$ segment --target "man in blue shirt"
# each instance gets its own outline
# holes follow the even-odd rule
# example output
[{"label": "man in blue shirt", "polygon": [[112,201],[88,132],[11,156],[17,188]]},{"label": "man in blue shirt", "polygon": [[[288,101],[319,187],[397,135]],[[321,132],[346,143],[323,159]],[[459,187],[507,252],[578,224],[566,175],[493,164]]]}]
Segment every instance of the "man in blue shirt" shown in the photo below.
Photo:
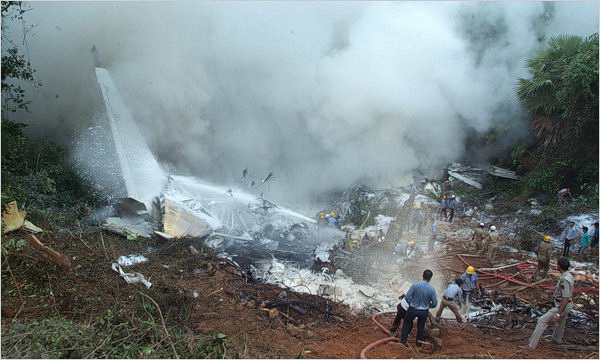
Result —
[{"label": "man in blue shirt", "polygon": [[431,229],[431,234],[428,245],[428,250],[430,250],[430,251],[434,249],[434,244],[436,240],[437,232],[437,225],[435,221],[435,218],[436,217],[432,218]]},{"label": "man in blue shirt", "polygon": [[437,298],[435,290],[429,283],[433,275],[432,271],[428,269],[423,272],[423,280],[416,282],[411,286],[406,295],[405,298],[409,306],[404,319],[401,338],[400,340],[402,344],[406,345],[408,336],[412,330],[414,318],[418,318],[417,325],[417,345],[419,345],[419,341],[424,341],[424,330],[426,321],[429,315],[429,309],[437,307]]},{"label": "man in blue shirt", "polygon": [[473,296],[473,292],[478,286],[478,279],[475,268],[472,266],[468,266],[465,272],[461,276],[462,281],[463,279],[463,283],[461,286],[463,298],[463,301],[466,305],[468,311]]},{"label": "man in blue shirt", "polygon": [[450,284],[445,292],[440,306],[436,314],[435,320],[439,322],[441,318],[444,308],[448,307],[454,314],[458,322],[462,324],[463,320],[458,307],[462,307],[462,291],[460,286],[463,284],[463,280],[460,278],[456,278],[454,283]]}]

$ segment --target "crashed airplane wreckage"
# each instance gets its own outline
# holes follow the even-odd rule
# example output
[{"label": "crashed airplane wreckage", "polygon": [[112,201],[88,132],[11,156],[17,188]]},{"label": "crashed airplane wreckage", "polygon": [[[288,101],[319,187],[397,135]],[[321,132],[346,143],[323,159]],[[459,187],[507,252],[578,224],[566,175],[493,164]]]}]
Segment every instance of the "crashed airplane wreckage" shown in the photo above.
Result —
[{"label": "crashed airplane wreckage", "polygon": [[166,239],[173,239],[185,237],[208,238],[205,243],[211,247],[235,254],[261,258],[271,257],[299,262],[313,262],[317,242],[305,241],[311,236],[314,220],[288,209],[280,207],[264,199],[239,190],[233,190],[207,183],[193,177],[166,175],[148,147],[120,95],[108,71],[96,66],[96,77],[101,90],[121,173],[128,197],[117,204],[117,217],[109,217],[104,224],[104,228],[132,239],[138,237],[150,237],[156,234]]}]

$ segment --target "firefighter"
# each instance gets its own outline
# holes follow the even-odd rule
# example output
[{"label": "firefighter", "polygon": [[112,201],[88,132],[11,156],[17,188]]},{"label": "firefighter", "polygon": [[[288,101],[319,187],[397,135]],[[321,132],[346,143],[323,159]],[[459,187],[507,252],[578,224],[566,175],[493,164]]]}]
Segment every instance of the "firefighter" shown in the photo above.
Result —
[{"label": "firefighter", "polygon": [[474,233],[471,240],[474,241],[475,245],[475,249],[479,255],[483,250],[483,240],[485,237],[485,231],[484,229],[485,225],[482,221],[482,223],[479,223],[479,227],[474,230]]},{"label": "firefighter", "polygon": [[495,260],[500,240],[499,235],[496,231],[496,228],[493,224],[490,228],[490,233],[488,234],[487,241],[487,259],[489,263],[493,263]]},{"label": "firefighter", "polygon": [[538,274],[541,272],[543,278],[546,277],[549,269],[549,265],[550,259],[552,253],[551,236],[546,235],[543,240],[536,248],[537,258],[537,267],[535,271],[532,276],[532,281],[536,281]]}]

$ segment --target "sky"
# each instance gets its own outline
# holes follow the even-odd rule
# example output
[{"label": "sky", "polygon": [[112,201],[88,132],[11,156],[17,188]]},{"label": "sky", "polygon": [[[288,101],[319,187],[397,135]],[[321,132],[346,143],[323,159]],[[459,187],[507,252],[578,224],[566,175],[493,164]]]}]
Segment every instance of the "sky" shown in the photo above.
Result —
[{"label": "sky", "polygon": [[589,35],[598,31],[598,2],[334,2],[30,2],[24,21],[33,27],[24,46],[21,22],[7,22],[7,33],[28,57],[42,86],[37,89],[25,86],[31,101],[30,112],[13,114],[19,121],[31,124],[29,131],[41,141],[51,139],[70,146],[80,139],[89,139],[88,128],[102,119],[102,100],[93,70],[92,45],[97,47],[102,67],[109,71],[151,150],[169,172],[195,176],[221,184],[240,185],[241,170],[248,167],[249,179],[259,181],[272,171],[275,179],[268,193],[275,198],[308,199],[361,182],[377,188],[408,183],[415,175],[440,176],[445,166],[455,160],[471,157],[482,163],[494,149],[478,154],[465,154],[466,145],[476,136],[498,125],[513,124],[514,130],[504,144],[508,145],[526,135],[527,119],[514,93],[517,79],[526,76],[525,60],[555,34]]}]

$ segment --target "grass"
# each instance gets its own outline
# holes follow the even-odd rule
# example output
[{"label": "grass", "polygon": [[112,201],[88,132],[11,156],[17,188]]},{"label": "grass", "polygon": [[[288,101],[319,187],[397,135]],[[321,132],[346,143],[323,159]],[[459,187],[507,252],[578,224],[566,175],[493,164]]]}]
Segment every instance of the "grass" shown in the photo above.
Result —
[{"label": "grass", "polygon": [[[4,327],[1,340],[3,357],[8,358],[175,358],[224,358],[227,353],[227,336],[221,333],[209,335],[202,334],[197,335],[176,325],[168,325],[164,327],[158,322],[160,318],[154,306],[141,305],[139,310],[132,312],[125,309],[107,309],[88,322],[76,321],[60,316],[26,322],[18,321]],[[172,340],[173,346],[168,345]]]}]

